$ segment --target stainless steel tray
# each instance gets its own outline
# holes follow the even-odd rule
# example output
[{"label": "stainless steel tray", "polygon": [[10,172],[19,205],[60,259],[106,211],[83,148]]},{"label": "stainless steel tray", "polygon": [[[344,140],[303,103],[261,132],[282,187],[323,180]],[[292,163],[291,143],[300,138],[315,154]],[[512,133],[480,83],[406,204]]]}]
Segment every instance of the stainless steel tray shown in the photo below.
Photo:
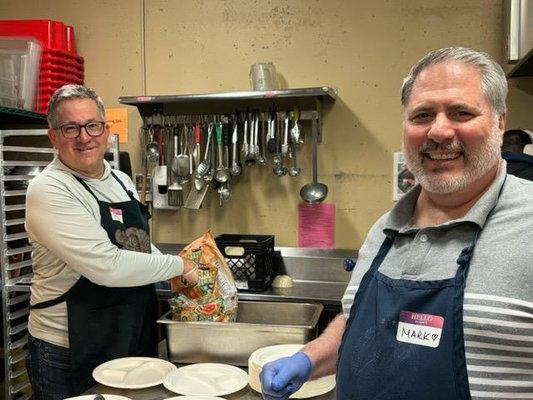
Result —
[{"label": "stainless steel tray", "polygon": [[203,322],[192,322],[172,321],[171,311],[161,317],[157,322],[166,325],[168,353],[169,361],[177,363],[217,362],[241,366],[247,366],[249,357],[253,351],[261,347],[278,344],[305,343],[315,338],[317,333],[316,325],[323,309],[321,304],[239,301],[236,322],[225,323]]}]

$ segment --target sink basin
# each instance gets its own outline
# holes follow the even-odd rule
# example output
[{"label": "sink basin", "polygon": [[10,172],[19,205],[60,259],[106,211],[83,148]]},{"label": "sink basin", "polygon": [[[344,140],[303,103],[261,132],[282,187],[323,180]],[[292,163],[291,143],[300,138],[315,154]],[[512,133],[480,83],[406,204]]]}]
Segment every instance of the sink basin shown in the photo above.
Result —
[{"label": "sink basin", "polygon": [[172,320],[171,311],[161,317],[157,322],[166,326],[168,358],[171,362],[180,363],[215,362],[243,366],[248,366],[248,359],[252,352],[262,347],[278,344],[303,344],[315,338],[317,334],[317,323],[324,306],[320,304],[297,303],[283,302],[267,302],[239,301],[236,322],[221,323],[209,322],[185,322]]}]

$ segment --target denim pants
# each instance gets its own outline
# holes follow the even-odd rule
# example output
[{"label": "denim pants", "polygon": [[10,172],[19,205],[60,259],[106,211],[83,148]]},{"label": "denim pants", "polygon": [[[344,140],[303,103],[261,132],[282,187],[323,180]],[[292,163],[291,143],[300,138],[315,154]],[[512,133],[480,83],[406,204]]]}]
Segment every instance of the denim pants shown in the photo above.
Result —
[{"label": "denim pants", "polygon": [[72,386],[70,363],[70,349],[59,346],[34,338],[28,334],[28,356],[26,363],[29,376],[32,387],[34,400],[62,400],[69,397],[79,395]]}]

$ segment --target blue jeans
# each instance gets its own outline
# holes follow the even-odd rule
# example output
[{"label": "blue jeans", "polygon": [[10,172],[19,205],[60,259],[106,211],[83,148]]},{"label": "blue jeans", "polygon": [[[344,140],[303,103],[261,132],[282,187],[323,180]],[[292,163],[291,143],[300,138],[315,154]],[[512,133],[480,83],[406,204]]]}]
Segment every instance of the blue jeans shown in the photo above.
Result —
[{"label": "blue jeans", "polygon": [[29,376],[32,387],[34,400],[60,400],[80,394],[72,386],[70,362],[70,350],[66,348],[48,343],[48,342],[37,339],[28,334],[28,356],[26,363]]}]

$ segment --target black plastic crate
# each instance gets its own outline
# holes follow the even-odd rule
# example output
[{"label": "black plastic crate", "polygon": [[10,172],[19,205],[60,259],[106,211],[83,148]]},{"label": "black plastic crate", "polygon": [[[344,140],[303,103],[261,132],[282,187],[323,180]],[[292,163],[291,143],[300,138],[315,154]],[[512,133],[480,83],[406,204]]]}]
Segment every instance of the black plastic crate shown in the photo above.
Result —
[{"label": "black plastic crate", "polygon": [[230,267],[239,290],[258,291],[266,290],[270,285],[274,275],[274,236],[270,235],[234,234],[222,234],[215,238],[216,244]]}]

